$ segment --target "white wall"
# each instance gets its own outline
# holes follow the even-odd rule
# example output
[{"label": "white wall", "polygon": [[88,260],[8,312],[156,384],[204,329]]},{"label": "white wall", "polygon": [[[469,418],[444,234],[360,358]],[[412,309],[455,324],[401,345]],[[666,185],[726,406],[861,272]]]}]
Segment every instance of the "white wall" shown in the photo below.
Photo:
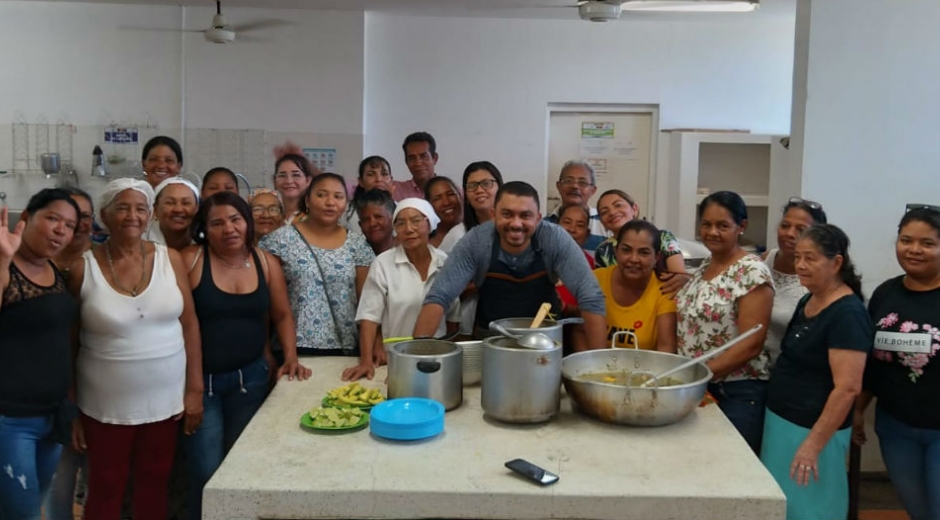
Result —
[{"label": "white wall", "polygon": [[908,201],[940,204],[940,149],[937,145],[936,129],[940,116],[940,40],[936,29],[940,22],[940,4],[934,0],[816,0],[802,5],[810,17],[808,55],[796,58],[808,60],[807,97],[795,97],[794,104],[805,104],[804,142],[802,154],[803,196],[823,203],[833,223],[843,227],[853,241],[851,253],[863,275],[867,292],[887,278],[900,273],[895,259],[893,245],[897,224]]},{"label": "white wall", "polygon": [[[796,47],[795,68],[805,72],[805,89],[794,89],[792,151],[802,173],[803,197],[823,202],[831,222],[843,228],[852,240],[851,256],[863,275],[864,288],[868,294],[883,280],[901,273],[894,255],[895,230],[907,202],[940,203],[940,149],[936,142],[936,125],[940,117],[940,101],[937,96],[940,79],[940,39],[935,28],[940,24],[940,4],[933,0],[799,0],[797,33],[802,42]],[[863,448],[862,467],[865,471],[884,470],[872,424],[873,408],[867,414],[869,443]]]},{"label": "white wall", "polygon": [[391,160],[395,178],[408,178],[400,147],[403,139],[410,131],[427,130],[436,136],[441,157],[437,172],[459,179],[469,161],[491,159],[509,179],[526,180],[541,190],[545,189],[547,105],[554,102],[660,104],[660,127],[746,128],[758,133],[786,133],[789,129],[794,16],[703,16],[694,22],[641,19],[596,25],[578,20],[548,20],[414,17],[366,13],[366,121],[365,152],[384,154]]},{"label": "white wall", "polygon": [[[170,136],[181,137],[180,128],[255,129],[268,131],[274,136],[295,135],[303,145],[338,148],[339,171],[353,178],[362,152],[364,46],[362,12],[226,8],[227,20],[234,24],[257,18],[279,18],[292,24],[255,33],[257,41],[219,45],[206,42],[201,34],[132,29],[138,27],[170,29],[206,27],[211,19],[211,9],[189,7],[28,1],[0,1],[0,70],[4,71],[0,89],[0,170],[12,170],[11,124],[17,112],[32,124],[42,116],[51,124],[63,119],[77,126],[73,139],[74,163],[84,181],[90,167],[92,147],[103,140],[100,126],[111,123],[140,124],[149,120]],[[50,183],[39,175],[15,176],[0,177],[0,191],[7,191],[10,206],[22,206],[27,195]],[[88,180],[82,187],[94,190],[102,183]],[[273,156],[265,163],[273,170]],[[183,150],[189,157],[198,151]]]}]

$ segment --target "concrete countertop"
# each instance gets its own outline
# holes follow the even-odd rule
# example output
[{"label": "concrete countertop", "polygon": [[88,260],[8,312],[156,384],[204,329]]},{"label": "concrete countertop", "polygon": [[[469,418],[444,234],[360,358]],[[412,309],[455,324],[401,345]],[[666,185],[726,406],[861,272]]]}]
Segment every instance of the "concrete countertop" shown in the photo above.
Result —
[{"label": "concrete countertop", "polygon": [[[277,519],[325,518],[622,519],[784,519],[786,498],[767,471],[715,405],[699,408],[678,424],[651,429],[605,424],[572,411],[572,402],[563,394],[561,410],[554,420],[540,425],[508,425],[482,416],[479,385],[464,388],[464,404],[445,415],[445,433],[430,440],[409,442],[386,441],[372,436],[368,428],[343,435],[319,435],[300,428],[298,419],[321,400],[329,389],[344,384],[339,378],[343,368],[355,363],[353,358],[303,358],[303,362],[314,370],[312,379],[302,382],[281,380],[205,488],[203,515],[209,519],[254,518]],[[518,477],[503,466],[506,461],[521,457],[561,476],[557,483],[544,488]],[[386,369],[382,367],[373,381],[362,381],[363,386],[384,388]]]}]

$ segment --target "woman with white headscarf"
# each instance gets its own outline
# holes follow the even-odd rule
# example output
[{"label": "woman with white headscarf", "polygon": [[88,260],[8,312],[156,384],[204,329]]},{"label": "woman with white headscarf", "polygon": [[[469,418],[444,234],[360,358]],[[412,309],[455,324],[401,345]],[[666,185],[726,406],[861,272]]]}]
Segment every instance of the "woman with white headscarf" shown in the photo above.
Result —
[{"label": "woman with white headscarf", "polygon": [[[360,360],[358,365],[345,369],[342,380],[355,380],[364,376],[370,379],[374,376],[374,367],[388,362],[382,339],[407,336],[411,335],[426,294],[447,258],[447,254],[429,244],[429,237],[436,230],[439,219],[431,204],[423,199],[409,197],[399,202],[392,218],[394,231],[398,240],[398,245],[376,257],[371,267],[363,289],[355,319],[360,324]],[[459,324],[459,300],[455,300],[448,310],[446,322],[439,325],[436,335],[441,337],[447,333],[455,333]]]},{"label": "woman with white headscarf", "polygon": [[81,418],[73,422],[73,447],[80,452],[86,451],[89,471],[87,499],[84,512],[86,518],[119,518],[127,477],[133,476],[133,517],[167,518],[168,482],[175,451],[180,418],[185,434],[192,434],[201,422],[203,385],[200,334],[187,275],[178,251],[143,239],[150,217],[155,193],[147,182],[125,178],[109,182],[99,202],[100,222],[110,231],[108,241],[86,252],[72,270],[68,283],[71,292],[80,299],[81,335],[76,361],[75,391]]},{"label": "woman with white headscarf", "polygon": [[170,177],[159,183],[154,190],[153,221],[150,225],[145,238],[155,243],[163,244],[172,249],[179,251],[193,242],[189,230],[190,226],[199,206],[199,190],[190,182],[179,177]]}]

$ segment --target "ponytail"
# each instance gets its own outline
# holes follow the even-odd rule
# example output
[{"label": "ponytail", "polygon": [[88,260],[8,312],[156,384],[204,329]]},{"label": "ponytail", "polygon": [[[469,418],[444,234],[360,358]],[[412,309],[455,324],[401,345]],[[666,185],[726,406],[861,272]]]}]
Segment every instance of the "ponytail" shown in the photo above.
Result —
[{"label": "ponytail", "polygon": [[832,224],[816,224],[806,229],[799,237],[808,239],[815,243],[825,257],[832,259],[837,255],[842,256],[843,260],[839,273],[840,278],[863,302],[865,298],[862,290],[861,277],[857,272],[848,252],[850,241],[844,231]]}]

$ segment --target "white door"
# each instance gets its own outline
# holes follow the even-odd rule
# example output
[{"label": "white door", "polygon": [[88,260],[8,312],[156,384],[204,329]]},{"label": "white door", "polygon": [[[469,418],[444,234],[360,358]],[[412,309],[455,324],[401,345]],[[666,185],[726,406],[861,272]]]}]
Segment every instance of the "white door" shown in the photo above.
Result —
[{"label": "white door", "polygon": [[589,162],[595,168],[597,190],[589,203],[594,207],[600,194],[609,189],[620,189],[631,195],[639,206],[641,215],[651,214],[653,175],[652,167],[654,114],[649,111],[641,112],[583,112],[551,111],[549,118],[549,157],[546,193],[547,197],[546,215],[552,212],[562,203],[556,185],[562,165],[568,160],[579,159]]}]

